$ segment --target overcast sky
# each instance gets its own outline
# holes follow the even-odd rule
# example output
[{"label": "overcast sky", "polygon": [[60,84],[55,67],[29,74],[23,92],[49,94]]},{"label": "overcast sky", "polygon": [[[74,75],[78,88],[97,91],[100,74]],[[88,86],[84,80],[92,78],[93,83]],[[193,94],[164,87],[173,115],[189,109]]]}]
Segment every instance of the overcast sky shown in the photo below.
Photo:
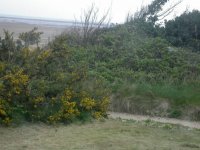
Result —
[{"label": "overcast sky", "polygon": [[[124,22],[125,19],[128,13],[128,12],[133,13],[138,9],[139,9],[142,4],[145,5],[149,4],[152,0],[0,0],[0,15],[9,15],[24,16],[31,17],[50,18],[54,19],[73,20],[75,18],[79,19],[82,12],[88,8],[94,3],[96,7],[100,9],[101,13],[106,12],[110,7],[110,15],[113,23],[120,23]],[[174,12],[171,16],[179,15],[181,13],[188,8],[190,9],[188,10],[196,9],[200,10],[200,0],[183,0],[182,4],[178,6]],[[178,0],[171,0],[171,3],[173,3]]]}]

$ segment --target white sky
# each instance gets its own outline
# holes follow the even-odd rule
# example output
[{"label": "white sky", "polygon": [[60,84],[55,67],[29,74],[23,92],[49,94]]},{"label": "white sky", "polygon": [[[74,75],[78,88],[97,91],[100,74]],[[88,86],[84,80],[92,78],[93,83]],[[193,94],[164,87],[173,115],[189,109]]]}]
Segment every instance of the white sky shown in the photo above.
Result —
[{"label": "white sky", "polygon": [[[142,4],[146,5],[153,0],[0,0],[0,15],[7,15],[26,16],[30,17],[51,18],[55,19],[74,20],[74,17],[75,18],[79,19],[80,17],[82,12],[88,8],[94,3],[96,7],[98,7],[99,8],[101,13],[105,12],[110,8],[111,8],[110,15],[113,23],[123,23],[128,13],[129,12],[133,13],[138,9],[139,9]],[[196,9],[200,10],[200,0],[183,0],[183,2],[177,7],[175,11],[176,12],[171,15],[178,15],[184,11],[189,6],[189,10]],[[171,0],[171,4],[172,3],[178,0]]]}]

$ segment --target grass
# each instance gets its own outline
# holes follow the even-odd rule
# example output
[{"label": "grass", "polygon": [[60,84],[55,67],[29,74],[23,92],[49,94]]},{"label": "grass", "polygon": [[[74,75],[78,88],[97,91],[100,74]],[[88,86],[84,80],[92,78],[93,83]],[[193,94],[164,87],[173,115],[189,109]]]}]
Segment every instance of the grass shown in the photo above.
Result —
[{"label": "grass", "polygon": [[151,150],[177,150],[200,149],[200,130],[186,128],[179,126],[167,124],[163,124],[150,121],[149,120],[141,122],[138,122],[126,120],[107,120],[103,122],[99,121],[82,125],[79,124],[66,126],[62,125],[54,126],[49,126],[42,124],[27,124],[19,127],[13,128],[0,128],[0,149],[5,150],[36,150],[34,149],[41,150],[101,150],[142,150],[146,149]]},{"label": "grass", "polygon": [[144,95],[150,93],[154,96],[157,97],[164,98],[169,100],[176,105],[188,104],[195,105],[200,105],[200,93],[199,95],[200,90],[200,86],[198,85],[178,85],[180,86],[167,84],[160,85],[158,84],[153,85],[147,84],[140,84],[142,85],[138,85],[136,90],[136,94],[140,95]]},{"label": "grass", "polygon": [[117,89],[119,90],[113,96],[111,100],[110,110],[118,112],[125,112],[135,114],[148,115],[165,117],[176,118],[191,120],[200,121],[200,84],[184,84],[178,85],[166,83],[167,84],[160,84],[136,83],[134,84],[128,83],[123,85]]},{"label": "grass", "polygon": [[173,105],[181,106],[182,105],[196,105],[200,106],[200,93],[199,95],[200,89],[200,85],[198,84],[183,84],[179,85],[171,84],[157,84],[141,83],[137,83],[133,84],[129,83],[125,83],[121,85],[116,92],[119,96],[126,98],[127,97],[139,96],[146,97],[153,99],[158,98],[169,100]]}]

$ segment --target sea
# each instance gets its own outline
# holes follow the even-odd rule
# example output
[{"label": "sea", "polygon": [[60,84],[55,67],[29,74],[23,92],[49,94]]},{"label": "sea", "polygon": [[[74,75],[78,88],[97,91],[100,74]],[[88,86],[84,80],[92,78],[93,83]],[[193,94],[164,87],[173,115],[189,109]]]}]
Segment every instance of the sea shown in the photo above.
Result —
[{"label": "sea", "polygon": [[51,27],[67,28],[66,27],[77,25],[75,26],[80,26],[82,25],[81,22],[70,21],[62,20],[51,19],[41,18],[29,18],[25,17],[11,16],[7,16],[3,15],[5,16],[0,15],[0,22],[18,23],[24,23],[34,25],[41,25]]}]

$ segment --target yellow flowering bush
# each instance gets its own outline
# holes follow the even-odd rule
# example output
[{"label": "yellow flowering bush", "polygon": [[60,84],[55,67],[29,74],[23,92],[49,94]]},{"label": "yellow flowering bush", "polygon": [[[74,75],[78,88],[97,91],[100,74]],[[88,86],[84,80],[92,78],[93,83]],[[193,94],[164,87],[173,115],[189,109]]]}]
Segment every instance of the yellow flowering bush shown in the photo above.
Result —
[{"label": "yellow flowering bush", "polygon": [[74,92],[70,91],[72,90],[67,89],[63,92],[65,93],[61,96],[61,104],[60,108],[55,114],[51,115],[48,117],[48,121],[51,123],[54,123],[59,121],[63,121],[65,122],[70,121],[79,115],[80,113],[78,109],[77,104],[76,102],[72,101],[73,95],[74,97]]},{"label": "yellow flowering bush", "polygon": [[73,101],[72,100],[73,96],[75,96],[75,94],[72,90],[66,89],[64,92],[63,96],[61,98],[61,108],[59,112],[60,115],[61,113],[61,118],[65,120],[69,119],[69,120],[74,118],[79,115],[80,112],[79,111],[77,107],[77,103]]},{"label": "yellow flowering bush", "polygon": [[9,111],[7,106],[6,105],[6,101],[1,99],[0,100],[0,123],[1,123],[8,126],[11,122],[12,121],[10,117],[9,116],[8,110]]},{"label": "yellow flowering bush", "polygon": [[103,113],[105,114],[107,110],[110,103],[109,98],[110,97],[103,97],[103,98],[100,102],[99,100],[98,106],[99,110]]},{"label": "yellow flowering bush", "polygon": [[51,50],[44,50],[46,51],[42,51],[38,56],[38,60],[41,61],[47,59],[51,54]]},{"label": "yellow flowering bush", "polygon": [[72,99],[74,92],[73,94],[72,90],[67,89],[63,92],[65,93],[61,96],[61,101],[63,102],[71,100],[71,97]]},{"label": "yellow flowering bush", "polygon": [[23,69],[17,68],[13,68],[8,71],[4,68],[0,78],[0,93],[1,91],[0,100],[0,119],[2,124],[9,125],[11,122],[13,117],[15,117],[15,114],[13,114],[15,110],[20,110],[23,104],[24,103],[28,104],[28,101],[25,101],[27,96],[28,96],[28,83],[29,79],[28,75],[24,74],[24,73]]},{"label": "yellow flowering bush", "polygon": [[[77,93],[69,89],[66,89],[63,94],[63,95],[60,96],[60,103],[61,101],[60,107],[58,111],[53,113],[49,116],[48,117],[48,121],[49,123],[64,122],[69,122],[76,118],[80,116],[89,117],[93,117],[94,119],[98,119],[102,118],[106,116],[106,112],[109,104],[109,98],[107,97],[105,97],[100,100],[96,100],[90,97],[88,93],[83,91],[79,93]],[[52,106],[53,105],[56,103],[54,97],[51,101],[53,100]]]},{"label": "yellow flowering bush", "polygon": [[72,102],[66,101],[64,103],[63,101],[63,106],[62,106],[60,111],[59,112],[61,115],[62,113],[61,118],[63,118],[65,120],[70,119],[68,120],[72,119],[78,115],[79,115],[80,112],[79,111],[76,106],[76,102]]},{"label": "yellow flowering bush", "polygon": [[4,105],[5,105],[3,100],[0,100],[0,117],[6,117],[7,116],[6,109]]},{"label": "yellow flowering bush", "polygon": [[103,117],[102,112],[93,112],[92,115],[96,120],[97,118],[97,120],[102,118]]},{"label": "yellow flowering bush", "polygon": [[[101,100],[102,94],[101,90],[98,90],[101,83],[99,82],[94,86],[87,86],[87,84],[91,82],[88,75],[88,67],[87,63],[80,62],[79,55],[76,55],[76,48],[71,49],[65,44],[64,46],[59,44],[53,48],[47,49],[36,48],[38,49],[20,48],[20,42],[15,53],[14,51],[11,59],[0,59],[0,124],[10,124],[11,122],[16,123],[23,121],[38,121],[54,123],[59,122],[70,122],[77,119],[87,120],[89,118],[93,118],[97,119],[104,116],[107,108],[105,99]],[[75,54],[75,58],[71,56]],[[56,48],[58,46],[61,48]]]},{"label": "yellow flowering bush", "polygon": [[52,115],[47,118],[48,122],[52,124],[59,122],[61,119],[60,114],[57,113],[57,114]]},{"label": "yellow flowering bush", "polygon": [[92,115],[95,119],[99,119],[107,116],[107,114],[106,113],[110,102],[108,97],[102,97],[104,98],[99,101],[98,102],[96,106],[96,111],[92,113]]},{"label": "yellow flowering bush", "polygon": [[87,110],[92,110],[96,105],[95,100],[90,98],[85,98],[80,101],[80,106]]},{"label": "yellow flowering bush", "polygon": [[48,121],[51,123],[55,123],[61,121],[67,122],[70,121],[80,114],[79,110],[77,109],[76,104],[75,102],[66,102],[68,101],[64,102],[59,111],[56,113],[52,115],[51,114],[48,118]]},{"label": "yellow flowering bush", "polygon": [[24,74],[22,69],[19,69],[19,70],[11,72],[7,74],[2,78],[4,83],[4,87],[7,93],[8,98],[11,99],[14,95],[18,95],[22,93],[23,92],[27,92],[25,91],[24,90],[28,83],[29,78],[28,75]]},{"label": "yellow flowering bush", "polygon": [[[0,96],[0,122],[2,124],[9,125],[12,121],[15,116],[16,111],[22,115],[28,116],[28,120],[37,121],[46,121],[50,123],[65,122],[67,123],[72,121],[75,119],[91,117],[98,119],[102,118],[106,116],[106,112],[109,104],[109,99],[105,97],[100,100],[90,97],[88,92],[80,91],[75,91],[70,88],[65,89],[62,93],[62,95],[59,94],[50,96],[49,97],[45,95],[45,87],[43,93],[29,89],[29,76],[25,74],[21,68],[17,70],[13,70],[9,72],[0,78],[0,90],[3,94]],[[5,100],[1,100],[2,99],[7,99]]]},{"label": "yellow flowering bush", "polygon": [[[49,57],[53,57],[50,50],[45,51],[41,51],[31,52],[27,49],[28,50],[24,49],[23,54],[22,64],[29,62],[29,57],[36,60],[36,63],[32,64],[26,64],[23,68],[18,66],[8,64],[0,63],[0,124],[8,125],[12,123],[15,123],[23,119],[29,121],[40,121],[52,123],[62,122],[67,123],[71,122],[77,119],[83,120],[87,120],[87,118],[93,118],[98,119],[106,116],[106,111],[109,103],[107,98],[100,99],[102,94],[91,93],[91,91],[87,89],[84,89],[84,82],[86,78],[86,68],[78,66],[75,70],[73,65],[67,68],[59,69],[52,73],[52,66],[57,68],[57,64],[53,64],[49,66]],[[32,53],[35,57],[31,57]],[[55,62],[59,60],[56,58]]]},{"label": "yellow flowering bush", "polygon": [[28,80],[28,76],[23,73],[23,69],[19,69],[19,70],[13,73],[7,74],[4,78],[5,80],[9,80],[13,86],[18,86],[19,84],[26,85],[27,85]]},{"label": "yellow flowering bush", "polygon": [[32,101],[34,108],[36,108],[41,104],[44,102],[44,97],[36,97],[36,98],[32,100]]}]

